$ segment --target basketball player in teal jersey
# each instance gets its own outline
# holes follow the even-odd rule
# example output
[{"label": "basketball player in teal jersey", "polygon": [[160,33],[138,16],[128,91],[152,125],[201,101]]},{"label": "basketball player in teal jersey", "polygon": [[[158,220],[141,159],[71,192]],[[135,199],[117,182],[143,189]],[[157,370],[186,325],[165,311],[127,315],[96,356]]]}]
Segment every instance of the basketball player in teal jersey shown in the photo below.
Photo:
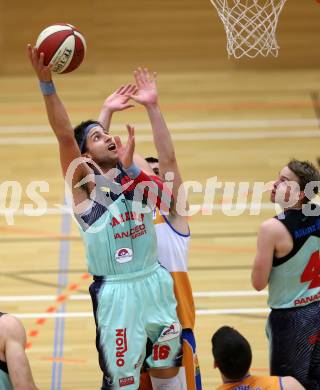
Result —
[{"label": "basketball player in teal jersey", "polygon": [[[150,368],[164,370],[171,379],[165,389],[172,390],[183,390],[175,373],[181,360],[181,326],[176,315],[176,302],[173,291],[173,281],[168,271],[161,267],[158,262],[156,238],[153,225],[152,212],[144,204],[153,192],[157,207],[169,207],[172,198],[163,184],[155,177],[151,178],[140,170],[133,162],[134,144],[134,129],[128,125],[128,143],[123,147],[119,137],[112,138],[98,121],[86,121],[73,129],[63,105],[55,91],[51,76],[50,68],[43,65],[44,56],[29,45],[28,52],[30,60],[39,79],[46,106],[48,118],[59,143],[61,166],[71,188],[75,213],[86,248],[87,260],[89,272],[94,275],[94,282],[90,287],[97,330],[96,344],[99,354],[99,361],[103,374],[102,389],[113,390],[123,388],[134,390],[138,389],[141,365],[146,357]],[[148,338],[153,344],[151,356],[145,356],[145,346]]]},{"label": "basketball player in teal jersey", "polygon": [[24,328],[20,321],[16,318],[5,313],[0,313],[0,390],[38,390],[33,379],[28,359],[25,352],[26,336]]},{"label": "basketball player in teal jersey", "polygon": [[270,365],[271,375],[286,376],[294,376],[307,390],[315,390],[320,389],[320,264],[319,256],[320,244],[320,209],[317,205],[308,203],[318,191],[320,176],[316,168],[309,162],[293,160],[281,170],[278,178],[275,182],[271,194],[271,201],[279,204],[293,200],[290,207],[286,206],[283,213],[262,223],[258,233],[257,244],[257,252],[253,266],[252,275],[252,283],[255,289],[259,291],[269,285],[269,297],[268,301],[271,311],[268,321],[267,330],[270,346]]},{"label": "basketball player in teal jersey", "polygon": [[[150,167],[146,166],[144,159],[141,160],[140,156],[135,156],[136,163],[148,174],[154,174],[164,180],[166,174],[172,174],[172,185],[173,201],[168,215],[163,215],[156,209],[154,219],[158,245],[158,252],[160,264],[170,271],[174,281],[174,290],[178,305],[177,309],[178,317],[183,329],[182,335],[183,343],[183,363],[178,374],[188,390],[201,390],[201,379],[196,352],[196,344],[194,335],[195,317],[195,309],[190,281],[188,275],[188,251],[190,232],[186,215],[181,215],[177,208],[178,194],[182,208],[187,209],[186,199],[182,199],[182,179],[175,155],[174,147],[170,133],[161,112],[158,100],[158,91],[155,73],[151,74],[146,68],[138,68],[134,73],[135,85],[123,86],[105,100],[99,118],[104,127],[109,128],[112,113],[132,106],[128,101],[129,96],[135,102],[144,106],[148,114],[154,138],[154,142],[160,160],[154,159],[149,163]],[[148,390],[152,389],[149,377],[145,372],[141,381],[141,390]],[[153,370],[150,370],[151,380],[155,381]],[[164,385],[167,380],[163,379]]]}]

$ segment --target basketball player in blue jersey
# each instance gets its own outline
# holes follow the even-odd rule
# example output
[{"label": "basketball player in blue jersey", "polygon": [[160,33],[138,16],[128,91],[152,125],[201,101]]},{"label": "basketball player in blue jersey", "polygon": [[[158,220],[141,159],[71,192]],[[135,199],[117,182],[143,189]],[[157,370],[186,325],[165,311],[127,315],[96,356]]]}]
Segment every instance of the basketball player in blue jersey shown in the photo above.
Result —
[{"label": "basketball player in blue jersey", "polygon": [[[172,276],[158,263],[157,246],[152,213],[148,207],[143,207],[153,192],[157,207],[169,208],[171,201],[170,193],[156,177],[150,177],[133,163],[134,143],[134,129],[128,125],[128,143],[123,147],[119,137],[112,138],[98,121],[86,121],[73,129],[64,107],[55,90],[49,67],[43,65],[44,55],[28,45],[29,58],[38,77],[46,106],[48,118],[59,144],[61,166],[71,188],[75,213],[85,245],[89,272],[94,275],[94,281],[90,288],[97,330],[96,344],[99,354],[99,361],[103,374],[102,389],[114,390],[122,388],[137,390],[139,386],[141,364],[146,359],[148,364],[155,372],[159,371],[159,377],[166,375],[168,379],[166,390],[183,390],[176,373],[181,360],[181,326],[177,318]],[[153,344],[150,356],[145,356],[145,348],[148,338]],[[157,382],[154,388],[158,390],[163,388]]]},{"label": "basketball player in blue jersey", "polygon": [[[193,332],[195,323],[195,309],[190,281],[187,273],[188,261],[188,251],[190,232],[186,215],[181,215],[178,211],[177,204],[179,191],[181,205],[184,210],[188,207],[182,185],[182,179],[175,155],[175,152],[171,136],[161,112],[158,101],[158,93],[156,81],[156,74],[150,74],[148,70],[140,68],[134,72],[136,89],[133,85],[120,88],[106,100],[100,114],[99,119],[107,128],[110,124],[111,113],[131,106],[125,97],[129,98],[145,107],[149,117],[154,137],[154,141],[158,154],[159,159],[146,159],[150,166],[146,166],[145,161],[138,156],[135,156],[135,161],[145,173],[154,174],[164,180],[167,174],[172,174],[173,194],[173,201],[169,212],[165,215],[156,210],[154,220],[157,237],[159,261],[172,275],[174,282],[174,290],[178,305],[177,309],[178,317],[183,328],[183,364],[178,373],[187,390],[201,390],[201,378],[196,353],[196,345]],[[144,373],[141,385],[141,390],[148,390],[152,388],[149,379]],[[154,383],[153,371],[150,370],[151,379]],[[167,381],[163,379],[164,386]]]},{"label": "basketball player in blue jersey", "polygon": [[24,328],[20,321],[13,316],[0,312],[0,390],[38,390],[33,379],[28,359],[25,352],[26,336]]},{"label": "basketball player in blue jersey", "polygon": [[254,288],[259,291],[269,285],[269,296],[268,303],[271,309],[267,325],[267,331],[270,347],[270,369],[272,375],[285,376],[293,376],[309,390],[315,390],[320,389],[320,261],[319,257],[320,243],[320,210],[318,206],[309,202],[318,190],[320,177],[318,170],[309,162],[292,160],[280,171],[278,179],[274,183],[270,201],[279,203],[288,202],[293,199],[290,207],[285,207],[283,213],[262,223],[259,230],[257,240],[257,252],[252,271],[252,283]]}]

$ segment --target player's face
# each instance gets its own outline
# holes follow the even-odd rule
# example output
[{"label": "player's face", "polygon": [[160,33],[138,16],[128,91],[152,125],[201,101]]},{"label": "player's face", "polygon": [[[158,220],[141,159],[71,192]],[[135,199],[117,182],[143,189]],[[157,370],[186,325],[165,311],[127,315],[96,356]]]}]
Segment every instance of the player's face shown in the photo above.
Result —
[{"label": "player's face", "polygon": [[91,158],[99,165],[104,164],[113,165],[117,163],[118,159],[118,154],[116,145],[112,136],[104,131],[100,126],[96,126],[90,130],[86,142],[87,150],[86,154]]},{"label": "player's face", "polygon": [[287,202],[291,199],[295,199],[298,201],[301,195],[298,177],[286,166],[279,172],[279,178],[274,182],[270,197],[272,202],[281,204],[281,201]]},{"label": "player's face", "polygon": [[156,176],[160,177],[159,164],[160,163],[149,163],[150,166]]}]

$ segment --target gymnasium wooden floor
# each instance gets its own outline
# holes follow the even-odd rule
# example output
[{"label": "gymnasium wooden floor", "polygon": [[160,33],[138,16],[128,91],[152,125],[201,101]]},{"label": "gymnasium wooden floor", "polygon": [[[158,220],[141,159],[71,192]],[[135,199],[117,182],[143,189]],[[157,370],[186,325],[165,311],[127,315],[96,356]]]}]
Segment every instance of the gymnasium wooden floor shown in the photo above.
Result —
[{"label": "gymnasium wooden floor", "polygon": [[[65,197],[59,164],[57,145],[50,131],[36,79],[31,76],[0,78],[0,142],[1,164],[0,173],[1,209],[8,210],[0,216],[1,310],[19,315],[28,333],[28,353],[36,381],[40,389],[98,389],[101,379],[95,347],[94,324],[87,292],[90,281],[87,277],[83,246],[76,227],[69,215],[60,211]],[[284,71],[198,73],[159,73],[159,86],[162,110],[172,132],[184,180],[202,183],[202,192],[190,192],[189,201],[194,205],[202,205],[204,200],[204,189],[207,179],[215,177],[222,182],[250,182],[248,206],[254,182],[270,182],[291,157],[316,161],[319,152],[320,132],[309,93],[320,90],[320,71]],[[250,284],[250,270],[255,252],[255,236],[260,222],[276,213],[268,202],[268,195],[264,194],[260,215],[251,215],[248,207],[240,216],[227,216],[230,197],[224,196],[225,209],[221,210],[222,190],[216,192],[214,211],[205,215],[200,211],[190,218],[192,237],[190,252],[190,273],[198,312],[196,332],[204,390],[213,389],[220,381],[218,372],[213,370],[210,343],[211,334],[219,327],[226,324],[235,327],[247,337],[252,345],[254,357],[252,373],[263,374],[268,372],[267,342],[264,330],[267,316],[266,295],[255,295]],[[130,74],[75,75],[56,77],[56,84],[74,124],[83,119],[97,117],[103,99],[122,83],[130,81]],[[124,135],[124,124],[128,122],[136,125],[138,152],[144,155],[154,155],[146,113],[139,106],[129,111],[115,114],[111,131]],[[43,202],[40,216],[25,216],[35,204],[30,185],[34,181],[41,181]],[[241,201],[245,203],[245,192],[241,191]],[[13,193],[6,190],[13,187],[17,188]]]}]

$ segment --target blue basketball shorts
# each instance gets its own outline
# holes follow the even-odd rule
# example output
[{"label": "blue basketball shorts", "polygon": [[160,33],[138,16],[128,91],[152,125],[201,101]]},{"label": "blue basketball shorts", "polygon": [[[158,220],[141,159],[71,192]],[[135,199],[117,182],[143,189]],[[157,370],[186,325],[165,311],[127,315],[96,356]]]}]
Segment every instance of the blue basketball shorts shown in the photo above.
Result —
[{"label": "blue basketball shorts", "polygon": [[282,309],[272,309],[268,319],[267,328],[267,334],[269,339],[270,349],[270,367],[271,375],[282,376],[293,376],[308,390],[320,390],[320,301],[296,308]]}]

